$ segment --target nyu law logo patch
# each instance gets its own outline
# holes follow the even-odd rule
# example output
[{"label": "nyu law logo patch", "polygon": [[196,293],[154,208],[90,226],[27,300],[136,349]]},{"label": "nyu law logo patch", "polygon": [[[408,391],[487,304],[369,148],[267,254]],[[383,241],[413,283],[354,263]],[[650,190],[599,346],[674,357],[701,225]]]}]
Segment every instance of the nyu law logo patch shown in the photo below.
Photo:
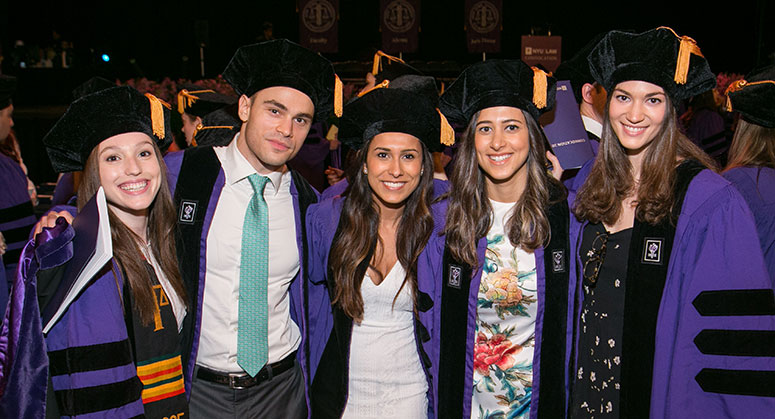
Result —
[{"label": "nyu law logo patch", "polygon": [[181,202],[179,214],[179,222],[186,224],[193,224],[195,220],[196,209],[198,202],[196,201],[191,201],[185,200]]},{"label": "nyu law logo patch", "polygon": [[552,256],[552,270],[554,273],[565,272],[565,265],[564,250],[553,250],[551,254]]},{"label": "nyu law logo patch", "polygon": [[650,264],[661,265],[663,261],[664,238],[645,238],[644,243],[642,259],[642,263]]},{"label": "nyu law logo patch", "polygon": [[462,267],[455,265],[449,265],[448,281],[447,285],[457,289],[461,289],[462,271]]}]

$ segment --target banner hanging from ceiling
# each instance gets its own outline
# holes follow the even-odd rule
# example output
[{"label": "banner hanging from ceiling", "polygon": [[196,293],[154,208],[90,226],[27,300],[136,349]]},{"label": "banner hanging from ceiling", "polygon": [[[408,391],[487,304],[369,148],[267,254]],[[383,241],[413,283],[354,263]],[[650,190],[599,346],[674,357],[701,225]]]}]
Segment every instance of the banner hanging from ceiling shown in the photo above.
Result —
[{"label": "banner hanging from ceiling", "polygon": [[311,50],[322,53],[334,53],[338,52],[338,34],[339,0],[299,0],[298,8],[299,14],[299,37],[301,45]]},{"label": "banner hanging from ceiling", "polygon": [[521,59],[530,66],[540,66],[548,72],[554,72],[561,63],[561,43],[562,37],[558,36],[540,36],[522,35]]},{"label": "banner hanging from ceiling", "polygon": [[465,28],[467,36],[467,48],[470,53],[488,52],[495,53],[500,52],[500,36],[502,28],[502,0],[466,0],[465,5]]},{"label": "banner hanging from ceiling", "polygon": [[387,53],[391,54],[408,53],[417,52],[419,45],[420,15],[420,0],[380,0],[380,30],[382,34],[382,50]]}]

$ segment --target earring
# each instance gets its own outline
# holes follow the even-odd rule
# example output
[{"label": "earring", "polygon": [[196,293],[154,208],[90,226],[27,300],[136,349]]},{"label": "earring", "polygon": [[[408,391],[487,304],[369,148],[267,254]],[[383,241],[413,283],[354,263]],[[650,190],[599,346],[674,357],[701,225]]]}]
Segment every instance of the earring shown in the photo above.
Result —
[{"label": "earring", "polygon": [[363,170],[363,174],[368,174],[368,171],[366,167],[364,165]]},{"label": "earring", "polygon": [[421,168],[420,176],[422,176],[424,173],[424,168]]}]

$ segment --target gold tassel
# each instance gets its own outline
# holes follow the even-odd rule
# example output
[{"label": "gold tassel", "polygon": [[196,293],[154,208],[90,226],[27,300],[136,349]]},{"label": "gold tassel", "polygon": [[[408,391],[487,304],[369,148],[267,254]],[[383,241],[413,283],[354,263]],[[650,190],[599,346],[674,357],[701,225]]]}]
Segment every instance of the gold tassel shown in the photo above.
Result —
[{"label": "gold tassel", "polygon": [[702,53],[697,45],[695,40],[687,36],[683,36],[680,43],[678,59],[677,58],[676,69],[674,79],[677,84],[686,84],[689,70],[691,54],[703,57]]},{"label": "gold tassel", "polygon": [[343,113],[343,84],[341,80],[338,75],[335,75],[335,80],[334,103],[334,111],[336,116],[341,117]]},{"label": "gold tassel", "polygon": [[547,105],[547,78],[546,73],[542,70],[536,67],[531,67],[534,73],[533,82],[533,102],[538,109],[544,109]]},{"label": "gold tassel", "polygon": [[165,139],[165,128],[164,113],[163,106],[171,110],[171,106],[150,93],[146,93],[145,96],[150,100],[152,128],[153,134],[160,139]]},{"label": "gold tassel", "polygon": [[695,40],[687,36],[678,36],[674,30],[666,26],[662,26],[657,29],[665,29],[671,31],[676,37],[680,39],[680,43],[675,72],[674,77],[674,81],[678,84],[686,84],[689,70],[691,55],[693,54],[700,57],[704,57]]},{"label": "gold tassel", "polygon": [[726,99],[726,103],[725,107],[728,112],[732,112],[733,110],[731,101],[729,97],[729,93],[740,91],[747,83],[747,81],[743,79],[734,82],[730,84],[727,88],[725,92]]},{"label": "gold tassel", "polygon": [[331,125],[328,132],[327,131],[326,139],[329,141],[333,141],[337,138],[338,130],[339,130],[337,125]]},{"label": "gold tassel", "polygon": [[377,84],[371,88],[358,93],[357,97],[361,97],[366,94],[374,90],[382,88],[387,88],[389,85],[389,80],[385,79],[381,83]]},{"label": "gold tassel", "polygon": [[401,59],[387,54],[379,50],[375,53],[372,70],[372,74],[376,76],[381,70],[381,58],[383,57],[387,58],[389,62],[399,62],[403,64],[407,64]]},{"label": "gold tassel", "polygon": [[211,89],[203,90],[189,91],[183,88],[177,95],[178,113],[183,114],[186,108],[191,107],[196,101],[201,99],[193,94],[208,93],[216,93]]},{"label": "gold tassel", "polygon": [[455,133],[453,129],[441,111],[437,107],[436,109],[440,117],[440,140],[441,144],[448,146],[452,146],[455,142]]}]

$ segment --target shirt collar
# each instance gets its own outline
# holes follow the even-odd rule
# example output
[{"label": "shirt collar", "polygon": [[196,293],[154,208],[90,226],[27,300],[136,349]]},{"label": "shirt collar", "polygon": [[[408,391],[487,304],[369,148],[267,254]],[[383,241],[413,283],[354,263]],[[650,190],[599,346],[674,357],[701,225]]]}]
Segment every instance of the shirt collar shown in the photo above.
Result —
[{"label": "shirt collar", "polygon": [[[226,148],[222,165],[224,170],[227,183],[233,185],[244,180],[249,176],[257,172],[242,154],[237,147],[237,140],[240,134],[238,132]],[[265,191],[265,195],[268,192],[275,195],[284,187],[290,185],[290,173],[284,166],[282,171],[274,171],[268,174],[262,175],[268,177],[271,185],[267,185],[267,189]]]},{"label": "shirt collar", "polygon": [[598,137],[602,137],[602,124],[594,119],[584,115],[581,115],[582,119],[584,125],[586,130],[594,134]]}]

